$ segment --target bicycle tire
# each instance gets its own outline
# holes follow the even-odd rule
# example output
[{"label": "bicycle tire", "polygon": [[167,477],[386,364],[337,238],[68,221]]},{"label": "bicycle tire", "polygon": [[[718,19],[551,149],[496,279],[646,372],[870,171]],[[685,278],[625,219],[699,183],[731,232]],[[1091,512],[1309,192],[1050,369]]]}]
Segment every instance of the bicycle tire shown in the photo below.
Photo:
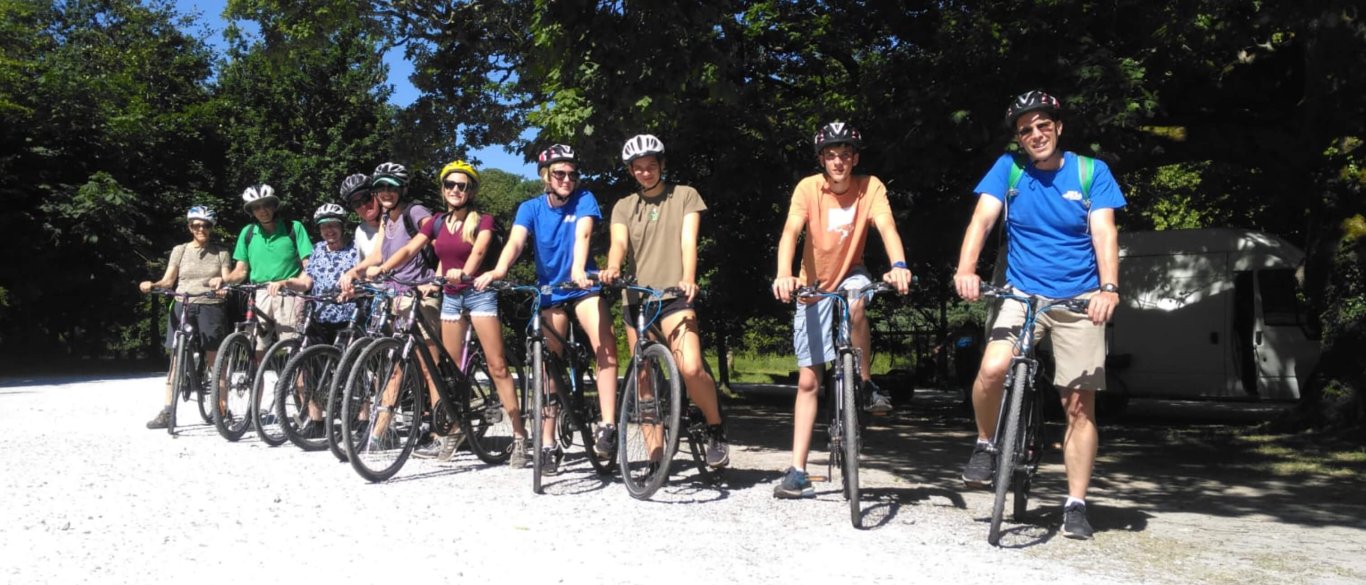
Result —
[{"label": "bicycle tire", "polygon": [[207,363],[203,362],[204,356],[198,342],[192,342],[196,347],[189,353],[198,357],[192,361],[194,366],[193,371],[195,382],[193,391],[196,396],[199,414],[206,425],[213,425],[213,417],[212,402],[209,398],[211,381],[205,377]]},{"label": "bicycle tire", "polygon": [[231,442],[239,441],[250,426],[251,384],[254,379],[254,355],[250,337],[245,332],[235,332],[224,339],[215,360],[211,398],[214,426],[222,437]]},{"label": "bicycle tire", "polygon": [[[327,420],[325,415],[326,395],[332,385],[332,377],[338,374],[336,366],[342,353],[333,345],[314,345],[300,351],[286,364],[276,389],[277,416],[282,422],[282,429],[289,442],[305,451],[317,451],[327,448],[327,434],[316,437],[306,437],[302,432],[309,419],[309,405],[324,411],[324,418],[316,424],[322,424],[325,430]],[[302,392],[290,392],[291,388],[302,388]]]},{"label": "bicycle tire", "polygon": [[174,344],[172,369],[170,378],[171,386],[171,400],[168,407],[167,428],[168,435],[176,436],[177,414],[180,401],[188,392],[188,379],[185,371],[186,357],[187,353],[183,336],[177,334]]},{"label": "bicycle tire", "polygon": [[[637,499],[649,499],[668,479],[672,460],[676,452],[679,438],[682,394],[679,372],[672,354],[663,344],[648,343],[628,368],[618,416],[617,427],[618,432],[617,461],[628,494]],[[655,455],[652,443],[658,441],[660,452]]]},{"label": "bicycle tire", "polygon": [[349,460],[345,450],[341,420],[344,412],[341,407],[342,399],[347,389],[351,369],[357,359],[375,338],[363,337],[353,341],[342,353],[332,379],[333,383],[329,389],[324,417],[327,422],[327,445],[330,452],[343,464]]},{"label": "bicycle tire", "polygon": [[1005,422],[1003,435],[996,438],[998,445],[994,489],[995,493],[988,537],[989,545],[998,545],[1000,538],[1006,498],[1010,490],[1010,481],[1016,469],[1022,423],[1021,409],[1023,405],[1024,395],[1030,383],[1028,364],[1022,361],[1012,366],[1012,378],[1006,405],[1001,414]]},{"label": "bicycle tire", "polygon": [[[365,415],[364,420],[343,417],[342,422],[348,461],[359,475],[370,482],[383,482],[396,474],[407,460],[418,440],[423,420],[422,412],[427,403],[425,380],[416,362],[418,356],[410,355],[406,359],[399,355],[403,346],[403,340],[388,337],[378,339],[369,345],[352,368],[347,392],[343,396],[342,409],[344,413],[356,412]],[[351,429],[361,422],[361,429]]]},{"label": "bicycle tire", "polygon": [[[571,436],[576,428],[589,463],[599,475],[610,475],[615,469],[617,457],[599,458],[594,449],[593,425],[601,422],[601,412],[598,400],[588,400],[587,391],[589,378],[584,367],[576,368],[572,385],[578,391],[573,391],[563,363],[558,356],[550,355],[548,372],[561,382],[555,389],[561,405],[560,418],[557,422],[560,426],[562,435]],[[563,445],[565,452],[570,443],[567,439]],[[596,390],[596,381],[592,385]]]},{"label": "bicycle tire", "polygon": [[1012,487],[1013,521],[1019,523],[1026,519],[1032,479],[1042,455],[1041,425],[1043,420],[1041,397],[1032,393],[1027,393],[1024,398],[1023,411],[1027,417],[1022,436],[1022,463],[1015,472],[1012,479]]},{"label": "bicycle tire", "polygon": [[493,465],[504,464],[510,456],[513,443],[513,427],[511,419],[504,408],[482,353],[474,353],[466,371],[470,389],[465,394],[460,424],[467,438],[470,448],[481,461]]},{"label": "bicycle tire", "polygon": [[[549,380],[543,346],[541,341],[532,341],[528,351],[532,357],[531,383],[530,387],[533,394],[533,455],[532,459],[533,467],[533,493],[542,494],[542,473],[545,439],[544,422],[546,405],[546,396],[548,388]],[[555,437],[551,436],[553,442]]]},{"label": "bicycle tire", "polygon": [[277,390],[284,368],[292,356],[298,353],[301,341],[298,337],[290,339],[277,341],[269,347],[263,355],[261,363],[256,370],[252,386],[252,398],[251,413],[253,425],[262,442],[273,447],[283,444],[288,440],[282,428],[284,423],[277,414],[278,409],[276,404]]},{"label": "bicycle tire", "polygon": [[858,396],[858,380],[853,353],[844,353],[841,360],[842,380],[836,382],[841,385],[841,412],[843,428],[842,458],[843,470],[844,492],[849,504],[851,523],[856,528],[861,528],[861,509],[859,475],[859,456],[861,443],[859,419],[860,403]]}]

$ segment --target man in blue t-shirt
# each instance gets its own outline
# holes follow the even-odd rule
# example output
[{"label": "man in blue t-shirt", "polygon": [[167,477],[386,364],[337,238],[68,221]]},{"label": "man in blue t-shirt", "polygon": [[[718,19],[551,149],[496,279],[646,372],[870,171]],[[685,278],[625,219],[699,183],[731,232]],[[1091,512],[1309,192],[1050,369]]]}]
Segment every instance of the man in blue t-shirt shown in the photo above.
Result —
[{"label": "man in blue t-shirt", "polygon": [[[1002,155],[976,187],[978,202],[964,237],[954,283],[959,295],[970,302],[979,299],[981,280],[975,270],[985,240],[1004,209],[1007,250],[1006,284],[1020,292],[1057,299],[1079,297],[1091,299],[1085,316],[1057,309],[1039,317],[1034,335],[1050,332],[1055,359],[1055,380],[1067,417],[1064,453],[1069,493],[1064,506],[1064,536],[1088,540],[1093,532],[1086,515],[1085,498],[1098,445],[1095,411],[1096,392],[1104,389],[1105,325],[1118,302],[1118,248],[1114,212],[1126,203],[1108,167],[1100,161],[1084,161],[1057,146],[1063,127],[1058,99],[1037,90],[1020,95],[1008,108],[1005,120],[1024,156]],[[1014,342],[1025,317],[1022,304],[1005,301],[995,321],[989,325],[989,338],[973,388],[973,402],[979,435],[962,480],[970,486],[990,485],[996,455],[992,445],[1007,370],[1014,352]]]}]

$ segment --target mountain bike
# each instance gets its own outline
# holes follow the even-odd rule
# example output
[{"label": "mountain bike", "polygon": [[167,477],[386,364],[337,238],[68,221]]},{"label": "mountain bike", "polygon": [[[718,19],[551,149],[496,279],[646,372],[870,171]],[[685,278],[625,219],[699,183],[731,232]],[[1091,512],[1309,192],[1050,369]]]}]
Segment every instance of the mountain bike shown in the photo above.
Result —
[{"label": "mountain bike", "polygon": [[[284,405],[278,401],[281,396],[278,390],[284,378],[284,370],[291,358],[314,343],[308,332],[312,328],[315,304],[322,299],[282,287],[277,294],[296,297],[304,301],[305,305],[298,335],[290,338],[277,340],[267,348],[253,380],[250,411],[254,428],[262,442],[272,447],[284,444],[289,439],[285,429],[287,416],[284,416]],[[303,392],[304,388],[297,388],[296,392]]]},{"label": "mountain bike", "polygon": [[828,472],[832,478],[835,470],[840,470],[844,498],[848,501],[851,521],[854,527],[861,527],[861,510],[859,476],[859,456],[862,444],[861,434],[866,424],[863,414],[862,378],[859,366],[858,351],[853,345],[850,336],[850,318],[848,306],[850,302],[866,295],[895,291],[893,286],[884,282],[874,282],[857,289],[825,292],[814,286],[800,287],[794,292],[799,299],[814,300],[827,298],[833,300],[837,314],[835,321],[835,335],[836,357],[834,379],[830,387],[828,411],[831,416],[827,427],[830,449]]},{"label": "mountain bike", "polygon": [[[372,482],[385,481],[399,471],[413,450],[424,427],[439,435],[448,435],[458,425],[466,436],[475,455],[488,464],[506,462],[513,442],[510,424],[504,424],[500,405],[496,416],[491,413],[497,394],[475,394],[488,390],[473,383],[439,342],[434,344],[436,360],[425,350],[428,340],[440,340],[433,326],[419,312],[420,292],[414,289],[405,293],[413,300],[405,314],[395,318],[394,335],[373,340],[353,365],[341,403],[343,444],[349,461],[358,474]],[[445,285],[444,277],[413,282],[385,276],[386,281],[410,287],[428,284]],[[439,399],[430,406],[428,393],[434,390]],[[429,389],[424,372],[430,374],[432,385]]]},{"label": "mountain bike", "polygon": [[[529,368],[529,379],[522,396],[531,395],[531,408],[523,408],[522,413],[532,412],[530,429],[533,445],[533,493],[542,494],[543,480],[542,460],[548,448],[558,458],[573,445],[574,434],[578,434],[591,464],[599,474],[611,473],[615,462],[600,460],[593,451],[593,424],[600,420],[601,413],[596,398],[587,399],[589,386],[597,387],[591,382],[595,364],[591,349],[576,341],[572,322],[567,334],[563,337],[550,327],[545,327],[541,315],[542,293],[548,294],[549,286],[545,288],[494,280],[487,288],[501,292],[526,293],[531,310],[528,320],[524,362]],[[546,332],[555,337],[563,349],[563,357],[550,352],[546,344]],[[552,419],[554,431],[548,437],[544,431],[546,418]]]},{"label": "mountain bike", "polygon": [[[349,462],[345,449],[341,420],[342,413],[341,402],[346,390],[351,370],[358,358],[374,340],[387,335],[391,316],[390,307],[392,299],[397,296],[393,288],[365,282],[357,282],[354,287],[359,290],[358,297],[369,300],[364,319],[365,325],[363,331],[341,350],[333,372],[325,403],[324,419],[327,423],[326,444],[329,450],[342,463]],[[360,428],[364,425],[353,424],[351,428]]]},{"label": "mountain bike", "polygon": [[[365,333],[360,325],[362,313],[361,303],[369,295],[363,295],[345,303],[352,305],[350,317],[331,340],[322,339],[323,343],[304,343],[282,370],[274,390],[275,413],[285,437],[293,444],[306,451],[315,451],[328,448],[326,411],[328,395],[334,384],[334,378],[345,374],[338,366],[343,350],[351,345],[352,341]],[[338,304],[335,290],[312,296],[301,297],[313,302],[324,304]]]},{"label": "mountain bike", "polygon": [[205,378],[206,369],[204,361],[205,356],[198,333],[196,316],[199,305],[190,303],[190,299],[217,295],[214,291],[192,294],[157,288],[150,292],[177,300],[180,308],[179,325],[172,333],[173,337],[171,353],[172,358],[170,376],[172,396],[167,419],[167,433],[176,436],[178,402],[196,400],[201,418],[208,424],[212,424],[213,420],[210,407],[208,382]]},{"label": "mountain bike", "polygon": [[250,412],[252,404],[252,386],[256,378],[256,359],[254,350],[260,321],[270,318],[256,314],[254,292],[266,285],[254,284],[240,284],[223,287],[228,291],[246,295],[247,306],[245,319],[235,324],[235,331],[223,339],[213,367],[211,400],[213,407],[213,422],[220,435],[232,443],[240,440],[252,423]]},{"label": "mountain bike", "polygon": [[1025,304],[1025,319],[1015,343],[1015,353],[1006,376],[1000,411],[992,444],[997,460],[993,487],[995,493],[988,537],[989,544],[998,545],[1007,494],[1013,492],[1013,513],[1016,521],[1022,520],[1026,514],[1032,479],[1037,471],[1043,450],[1042,440],[1043,404],[1034,382],[1039,363],[1035,355],[1035,336],[1024,332],[1033,332],[1038,316],[1057,307],[1084,314],[1089,301],[1085,299],[1053,299],[1032,295],[1019,294],[1010,289],[982,283],[980,288],[982,295]]}]

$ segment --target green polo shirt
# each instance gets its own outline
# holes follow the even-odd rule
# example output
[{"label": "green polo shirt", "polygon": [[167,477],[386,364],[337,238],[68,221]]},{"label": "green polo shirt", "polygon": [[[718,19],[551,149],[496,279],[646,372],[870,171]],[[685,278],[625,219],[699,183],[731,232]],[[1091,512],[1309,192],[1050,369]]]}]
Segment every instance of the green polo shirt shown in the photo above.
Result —
[{"label": "green polo shirt", "polygon": [[[301,259],[309,257],[312,251],[312,244],[302,224],[297,221],[290,221],[294,236],[293,241],[282,229],[268,235],[255,223],[247,225],[239,234],[233,256],[234,260],[247,262],[249,266],[249,281],[253,283],[264,283],[287,279],[298,275],[302,270]],[[250,229],[254,231],[251,241],[247,244],[246,235]]]}]

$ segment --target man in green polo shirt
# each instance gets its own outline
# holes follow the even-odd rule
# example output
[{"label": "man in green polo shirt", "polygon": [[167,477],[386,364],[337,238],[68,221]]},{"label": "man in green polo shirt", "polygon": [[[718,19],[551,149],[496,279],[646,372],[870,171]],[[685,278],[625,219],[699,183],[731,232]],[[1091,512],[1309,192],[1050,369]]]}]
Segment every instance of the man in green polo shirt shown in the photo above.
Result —
[{"label": "man in green polo shirt", "polygon": [[285,220],[278,217],[279,199],[268,184],[248,187],[243,193],[244,210],[256,219],[240,232],[233,255],[237,263],[226,282],[239,283],[245,280],[255,284],[266,284],[268,287],[255,291],[256,314],[261,317],[255,349],[260,360],[263,352],[276,339],[289,339],[300,335],[303,303],[296,297],[278,295],[283,282],[302,273],[313,249],[304,226],[299,221]]}]

